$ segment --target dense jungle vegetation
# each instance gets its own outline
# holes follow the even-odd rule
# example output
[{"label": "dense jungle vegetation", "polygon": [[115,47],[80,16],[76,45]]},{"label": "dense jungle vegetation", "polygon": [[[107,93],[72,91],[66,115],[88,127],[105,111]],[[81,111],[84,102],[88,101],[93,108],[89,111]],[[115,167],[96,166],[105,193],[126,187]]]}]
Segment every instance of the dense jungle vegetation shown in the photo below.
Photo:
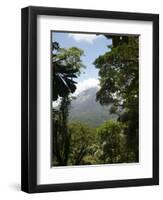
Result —
[{"label": "dense jungle vegetation", "polygon": [[53,108],[53,130],[52,134],[53,138],[52,152],[52,165],[55,166],[80,165],[99,164],[126,163],[139,162],[139,158],[139,105],[139,38],[136,36],[125,36],[103,35],[107,38],[112,40],[112,45],[108,46],[108,51],[96,58],[93,65],[99,70],[100,89],[96,92],[96,100],[103,106],[110,106],[108,112],[119,116],[115,119],[109,119],[96,127],[91,126],[85,123],[78,121],[69,121],[69,111],[77,83],[75,79],[80,76],[81,70],[85,68],[81,58],[84,54],[83,50],[76,47],[66,48],[61,48],[59,43],[56,41],[53,43],[52,62],[53,101],[60,99],[60,104],[58,108]]}]

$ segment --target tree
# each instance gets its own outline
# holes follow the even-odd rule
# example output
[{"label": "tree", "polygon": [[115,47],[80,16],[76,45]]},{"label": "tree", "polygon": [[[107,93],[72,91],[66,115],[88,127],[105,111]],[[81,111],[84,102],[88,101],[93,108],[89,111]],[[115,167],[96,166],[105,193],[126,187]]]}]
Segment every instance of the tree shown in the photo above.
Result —
[{"label": "tree", "polygon": [[102,124],[98,129],[97,127],[97,132],[100,143],[100,144],[102,151],[100,158],[102,161],[102,163],[116,163],[125,162],[125,145],[126,139],[124,134],[123,133],[122,128],[123,126],[121,122],[113,121],[114,120],[110,120]]},{"label": "tree", "polygon": [[81,68],[84,67],[81,60],[81,56],[83,55],[83,51],[82,50],[75,47],[69,48],[68,49],[60,48],[58,43],[54,41],[53,46],[53,55],[52,59],[53,59],[52,63],[53,71],[53,101],[56,101],[61,96],[61,100],[60,105],[58,109],[53,109],[53,164],[55,165],[64,166],[62,165],[67,165],[69,152],[69,148],[70,144],[69,145],[70,135],[67,126],[68,120],[69,108],[71,101],[71,99],[70,94],[74,93],[76,89],[76,83],[74,80],[80,73]]},{"label": "tree", "polygon": [[70,147],[69,164],[72,165],[87,164],[91,164],[96,163],[94,154],[96,151],[97,147],[95,146],[96,142],[96,132],[94,128],[92,128],[85,124],[78,122],[74,122],[69,124],[68,128],[71,136],[70,141]]},{"label": "tree", "polygon": [[53,109],[53,164],[56,165],[62,166],[67,165],[68,157],[69,153],[69,149],[70,143],[69,144],[70,137],[70,133],[69,133],[67,124],[68,122],[68,113],[71,100],[70,97],[64,97],[61,102],[59,110]]},{"label": "tree", "polygon": [[[96,96],[98,101],[103,105],[107,105],[112,103],[113,105],[111,109],[112,113],[116,113],[119,114],[119,121],[123,122],[126,126],[123,130],[127,137],[128,157],[128,161],[138,161],[139,157],[138,146],[138,125],[139,127],[138,119],[139,111],[138,107],[139,91],[139,82],[138,84],[139,78],[139,52],[138,48],[139,44],[139,40],[137,36],[105,36],[108,38],[112,38],[112,46],[109,46],[109,50],[105,54],[98,57],[94,62],[95,66],[99,69],[100,83],[101,87]],[[132,159],[129,154],[133,153]]]},{"label": "tree", "polygon": [[65,97],[69,95],[70,93],[74,93],[76,89],[76,83],[74,80],[75,77],[76,79],[79,74],[80,76],[80,71],[84,66],[82,63],[81,56],[85,55],[84,54],[83,50],[73,47],[67,49],[63,48],[60,48],[58,43],[54,41],[53,46],[53,52],[52,61],[53,81],[53,101],[55,101],[59,98],[57,97]]}]

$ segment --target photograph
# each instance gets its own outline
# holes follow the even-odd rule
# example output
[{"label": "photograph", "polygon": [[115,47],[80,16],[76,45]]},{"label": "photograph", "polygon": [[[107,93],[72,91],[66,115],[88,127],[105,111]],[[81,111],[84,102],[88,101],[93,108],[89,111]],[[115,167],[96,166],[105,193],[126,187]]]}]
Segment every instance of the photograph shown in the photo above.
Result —
[{"label": "photograph", "polygon": [[139,35],[131,35],[108,33],[95,33],[73,32],[51,31],[51,115],[51,167],[64,166],[118,164],[139,163]]}]

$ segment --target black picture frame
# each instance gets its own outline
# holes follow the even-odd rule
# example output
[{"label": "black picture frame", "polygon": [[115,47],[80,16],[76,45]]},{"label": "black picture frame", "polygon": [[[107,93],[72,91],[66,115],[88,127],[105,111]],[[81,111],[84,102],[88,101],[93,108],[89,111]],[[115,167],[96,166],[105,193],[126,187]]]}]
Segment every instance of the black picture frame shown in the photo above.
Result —
[{"label": "black picture frame", "polygon": [[[32,6],[22,9],[21,16],[21,78],[22,76],[21,85],[21,134],[21,190],[30,193],[44,192],[65,191],[72,190],[95,189],[106,188],[125,187],[136,186],[159,185],[159,14],[132,13],[124,12],[103,11],[95,10],[69,9],[63,8],[38,7]],[[122,180],[104,181],[70,183],[56,184],[38,185],[37,182],[37,116],[37,47],[37,15],[51,15],[62,16],[98,18],[109,19],[137,20],[140,21],[151,21],[153,24],[153,178],[146,178]]]}]

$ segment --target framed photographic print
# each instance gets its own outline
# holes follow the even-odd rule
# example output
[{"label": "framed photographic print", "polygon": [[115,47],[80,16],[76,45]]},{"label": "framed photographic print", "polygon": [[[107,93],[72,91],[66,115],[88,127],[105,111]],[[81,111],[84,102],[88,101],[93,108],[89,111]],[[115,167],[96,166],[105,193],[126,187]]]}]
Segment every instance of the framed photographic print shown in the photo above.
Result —
[{"label": "framed photographic print", "polygon": [[91,10],[39,7],[30,6],[22,9],[22,116],[22,151],[21,164],[22,190],[29,193],[106,188],[153,185],[159,185],[159,16],[155,14],[133,13]]}]

